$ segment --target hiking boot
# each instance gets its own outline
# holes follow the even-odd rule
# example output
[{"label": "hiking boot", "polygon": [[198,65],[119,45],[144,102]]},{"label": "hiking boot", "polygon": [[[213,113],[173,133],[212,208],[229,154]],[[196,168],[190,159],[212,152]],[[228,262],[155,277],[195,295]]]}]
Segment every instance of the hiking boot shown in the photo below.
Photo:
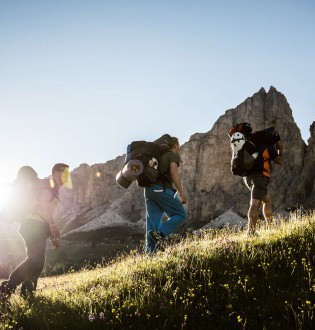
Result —
[{"label": "hiking boot", "polygon": [[36,288],[35,287],[35,283],[31,280],[27,279],[22,283],[21,290],[21,295],[26,298],[33,295],[34,292]]},{"label": "hiking boot", "polygon": [[14,291],[14,289],[10,286],[8,281],[3,281],[0,285],[0,296],[1,300],[5,300],[5,299],[9,298]]},{"label": "hiking boot", "polygon": [[154,240],[155,244],[155,250],[165,251],[164,250],[166,249],[163,246],[164,241],[165,243],[165,238],[164,234],[159,231],[155,230],[153,230],[149,232],[149,236]]}]

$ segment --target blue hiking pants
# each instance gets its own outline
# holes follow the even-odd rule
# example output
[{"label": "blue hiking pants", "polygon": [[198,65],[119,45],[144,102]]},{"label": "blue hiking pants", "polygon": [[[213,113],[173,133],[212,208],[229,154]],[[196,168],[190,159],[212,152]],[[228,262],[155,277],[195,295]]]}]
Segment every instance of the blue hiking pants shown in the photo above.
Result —
[{"label": "blue hiking pants", "polygon": [[[166,237],[175,231],[179,226],[183,224],[187,217],[187,213],[173,189],[167,188],[164,190],[162,186],[158,185],[154,185],[144,188],[144,194],[146,206],[146,253],[155,252],[155,241],[147,234],[152,230],[158,230]],[[164,213],[169,217],[166,221],[162,221]]]}]

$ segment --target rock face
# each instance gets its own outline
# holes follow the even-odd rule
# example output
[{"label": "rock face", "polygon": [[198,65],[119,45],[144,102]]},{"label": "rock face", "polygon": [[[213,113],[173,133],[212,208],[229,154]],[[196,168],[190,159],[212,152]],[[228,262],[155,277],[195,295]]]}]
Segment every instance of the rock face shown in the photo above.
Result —
[{"label": "rock face", "polygon": [[295,178],[292,183],[291,188],[295,193],[291,192],[294,196],[297,204],[302,204],[305,208],[310,209],[315,209],[315,122],[313,122],[310,129],[311,136],[308,141],[308,145],[304,159],[304,164],[303,169],[300,175]]},{"label": "rock face", "polygon": [[[285,97],[272,86],[267,93],[263,88],[234,109],[227,110],[217,121],[209,132],[195,134],[181,148],[182,164],[180,168],[183,184],[189,198],[187,226],[196,228],[204,225],[229,209],[243,217],[247,215],[249,192],[243,183],[242,178],[232,175],[230,168],[231,151],[227,134],[230,128],[240,122],[251,122],[254,131],[273,126],[277,129],[285,145],[284,155],[285,159],[282,166],[274,165],[270,185],[270,192],[273,198],[274,208],[289,206],[297,203],[301,203],[308,207],[315,208],[315,122],[311,127],[311,136],[308,148],[302,139],[299,129],[294,121],[290,107]],[[98,164],[91,166],[84,164],[72,172],[73,190],[64,189],[61,193],[62,204],[58,212],[58,218],[65,235],[69,237],[80,233],[83,237],[92,231],[103,230],[109,237],[143,235],[145,223],[145,214],[143,194],[143,189],[139,188],[134,184],[126,191],[118,187],[115,181],[116,174],[121,168],[124,160],[122,156],[103,164]]]},{"label": "rock face", "polygon": [[246,227],[247,223],[247,220],[241,217],[237,214],[229,210],[228,210],[217,218],[211,221],[203,227],[202,226],[202,230],[215,228],[220,229],[226,227],[232,227],[236,229]]},{"label": "rock face", "polygon": [[124,161],[124,157],[119,157],[114,160],[108,162],[104,164],[98,164],[91,166],[83,164],[72,172],[73,189],[62,188],[61,193],[61,201],[60,206],[57,212],[57,218],[61,227],[65,238],[70,238],[79,234],[80,238],[92,240],[97,230],[102,229],[103,234],[108,237],[133,236],[143,233],[143,229],[145,224],[144,217],[144,208],[143,191],[134,184],[130,187],[127,191],[117,185],[115,179],[118,170],[122,168]]}]

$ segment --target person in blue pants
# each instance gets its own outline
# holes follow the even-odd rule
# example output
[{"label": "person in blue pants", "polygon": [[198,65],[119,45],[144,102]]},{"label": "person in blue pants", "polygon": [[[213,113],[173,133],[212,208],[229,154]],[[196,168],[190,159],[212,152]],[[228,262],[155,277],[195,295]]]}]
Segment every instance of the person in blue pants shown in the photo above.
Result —
[{"label": "person in blue pants", "polygon": [[[173,142],[169,151],[163,154],[160,160],[159,166],[162,179],[158,180],[156,183],[145,188],[144,193],[146,208],[146,253],[154,253],[165,239],[169,235],[175,231],[184,223],[187,218],[187,213],[183,206],[188,200],[184,192],[181,182],[178,170],[180,162],[180,155],[179,157],[180,146],[177,137],[172,137]],[[162,221],[165,213],[168,218],[166,221]],[[181,199],[180,202],[179,195]]]}]

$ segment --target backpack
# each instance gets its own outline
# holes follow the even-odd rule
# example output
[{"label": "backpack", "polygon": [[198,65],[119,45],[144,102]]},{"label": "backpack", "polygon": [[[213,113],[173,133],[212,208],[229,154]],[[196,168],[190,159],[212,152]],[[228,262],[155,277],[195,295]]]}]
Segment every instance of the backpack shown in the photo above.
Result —
[{"label": "backpack", "polygon": [[58,193],[58,187],[52,179],[37,179],[32,182],[24,181],[15,181],[12,185],[10,194],[2,210],[2,221],[8,223],[21,222],[26,218],[37,213],[38,203],[41,194],[44,190],[48,190],[51,196],[49,201],[52,201],[56,196],[59,200]]},{"label": "backpack", "polygon": [[7,223],[20,222],[25,216],[31,212],[36,202],[35,191],[35,186],[38,181],[37,173],[32,167],[28,166],[24,166],[19,169],[16,180],[11,184],[10,191],[8,195],[2,208],[1,217],[1,221]]},{"label": "backpack", "polygon": [[142,169],[141,174],[136,177],[137,184],[141,187],[146,187],[157,182],[159,180],[163,180],[163,176],[159,170],[159,163],[162,155],[168,151],[169,151],[173,143],[172,137],[168,134],[165,134],[158,139],[152,142],[142,141],[135,141],[128,145],[127,150],[125,161],[125,166],[130,162],[136,160],[141,162],[143,166],[143,171]]},{"label": "backpack", "polygon": [[251,124],[246,122],[242,122],[244,123],[239,123],[234,127],[231,128],[229,132],[229,136],[231,137],[234,133],[238,132],[242,133],[245,137],[249,137],[251,135],[252,129]]},{"label": "backpack", "polygon": [[280,138],[279,134],[274,127],[267,128],[258,132],[252,133],[252,129],[250,124],[245,122],[238,124],[230,129],[229,133],[232,152],[231,166],[231,170],[234,175],[238,175],[243,177],[248,175],[253,167],[257,158],[258,158],[260,147],[262,145],[273,145],[278,142]]},{"label": "backpack", "polygon": [[280,141],[280,136],[276,129],[274,127],[270,127],[250,134],[249,139],[257,146],[265,144],[266,145],[273,145]]},{"label": "backpack", "polygon": [[246,139],[245,135],[240,132],[236,132],[231,136],[231,140],[230,142],[232,150],[231,170],[234,175],[243,176],[241,177],[247,176],[249,172],[252,168],[258,156],[257,148],[256,145],[247,139]]}]

